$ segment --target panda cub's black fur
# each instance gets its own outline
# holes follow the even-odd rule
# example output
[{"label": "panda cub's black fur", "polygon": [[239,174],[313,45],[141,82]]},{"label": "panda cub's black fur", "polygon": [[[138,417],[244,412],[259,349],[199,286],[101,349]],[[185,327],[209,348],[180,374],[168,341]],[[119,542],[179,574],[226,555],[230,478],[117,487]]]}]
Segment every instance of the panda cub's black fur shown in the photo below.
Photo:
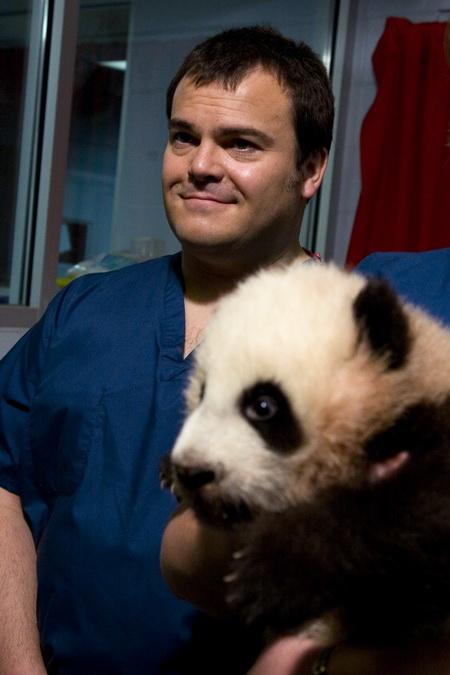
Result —
[{"label": "panda cub's black fur", "polygon": [[262,272],[244,283],[222,303],[197,354],[196,365],[187,395],[189,414],[172,453],[165,480],[203,519],[242,532],[242,547],[236,553],[227,582],[228,601],[247,624],[276,633],[293,631],[336,610],[353,639],[398,640],[445,629],[450,607],[450,333],[424,313],[399,299],[385,282],[348,274],[332,266],[294,264],[287,268]]}]

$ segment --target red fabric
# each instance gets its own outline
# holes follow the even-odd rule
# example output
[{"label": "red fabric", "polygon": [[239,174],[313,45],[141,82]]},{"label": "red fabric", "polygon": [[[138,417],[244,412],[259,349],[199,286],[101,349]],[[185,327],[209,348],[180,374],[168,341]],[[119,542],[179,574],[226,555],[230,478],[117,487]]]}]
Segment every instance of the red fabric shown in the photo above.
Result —
[{"label": "red fabric", "polygon": [[375,251],[415,251],[450,246],[450,70],[444,55],[444,22],[414,24],[405,19],[389,18],[373,56],[373,64],[378,90],[375,100],[363,123],[361,134],[361,169],[362,187],[346,263],[353,265],[366,255]]}]

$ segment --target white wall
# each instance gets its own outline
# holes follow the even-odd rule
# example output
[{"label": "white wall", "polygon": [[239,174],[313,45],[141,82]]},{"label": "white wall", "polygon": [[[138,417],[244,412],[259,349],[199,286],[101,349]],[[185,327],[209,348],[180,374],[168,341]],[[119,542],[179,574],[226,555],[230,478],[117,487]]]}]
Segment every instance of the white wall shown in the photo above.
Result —
[{"label": "white wall", "polygon": [[[330,211],[330,227],[327,240],[326,257],[340,263],[345,261],[349,241],[360,192],[359,135],[362,122],[376,94],[376,89],[371,60],[375,47],[384,29],[386,17],[400,17],[407,18],[414,22],[446,21],[450,14],[450,1],[434,0],[355,0],[352,4],[352,16],[346,50],[340,120],[336,135],[334,151],[336,153]],[[440,11],[443,7],[449,11]]]}]

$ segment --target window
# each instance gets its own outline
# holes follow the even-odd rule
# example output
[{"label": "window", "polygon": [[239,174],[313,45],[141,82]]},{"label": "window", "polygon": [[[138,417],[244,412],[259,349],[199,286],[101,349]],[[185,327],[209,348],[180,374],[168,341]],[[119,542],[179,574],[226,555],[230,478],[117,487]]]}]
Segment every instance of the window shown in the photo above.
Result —
[{"label": "window", "polygon": [[8,197],[0,201],[1,245],[0,249],[1,281],[0,326],[28,326],[33,323],[54,293],[55,286],[57,241],[55,235],[59,226],[65,163],[66,139],[70,116],[70,105],[78,8],[76,3],[65,0],[54,2],[50,0],[7,0],[0,2],[0,57],[3,61],[0,88],[0,128],[2,180]]},{"label": "window", "polygon": [[30,213],[37,160],[38,125],[42,99],[42,78],[46,41],[47,9],[43,3],[36,3],[33,9],[31,0],[11,0],[0,5],[0,134],[0,303],[26,304],[27,288],[27,263],[29,258],[31,241],[34,233]]}]

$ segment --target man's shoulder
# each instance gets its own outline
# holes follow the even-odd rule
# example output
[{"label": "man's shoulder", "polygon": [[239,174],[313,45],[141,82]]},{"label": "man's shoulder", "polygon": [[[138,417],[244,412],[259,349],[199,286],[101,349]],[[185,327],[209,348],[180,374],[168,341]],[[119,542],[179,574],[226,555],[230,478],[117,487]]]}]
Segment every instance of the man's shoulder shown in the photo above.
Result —
[{"label": "man's shoulder", "polygon": [[72,331],[75,325],[78,331],[84,326],[85,332],[90,330],[98,332],[102,324],[106,325],[121,326],[124,330],[127,325],[135,326],[137,316],[145,317],[149,320],[156,322],[168,298],[177,293],[181,283],[179,268],[179,255],[174,255],[132,265],[110,272],[95,273],[79,277],[66,286],[52,301],[44,316],[47,333]]},{"label": "man's shoulder", "polygon": [[179,254],[173,254],[126,266],[119,269],[106,272],[88,274],[77,278],[69,286],[74,289],[78,285],[84,289],[91,287],[113,287],[118,288],[122,287],[126,288],[133,287],[137,284],[143,283],[148,284],[149,281],[156,282],[163,282],[169,272],[177,268],[177,263],[179,258]]},{"label": "man's shoulder", "polygon": [[71,282],[60,295],[65,304],[82,300],[86,304],[99,302],[103,305],[107,301],[114,305],[119,304],[126,298],[131,302],[138,301],[141,297],[145,302],[150,297],[154,298],[163,293],[169,279],[177,277],[179,265],[178,263],[179,253],[127,266],[113,271],[89,274],[79,277]]},{"label": "man's shoulder", "polygon": [[422,307],[450,325],[450,248],[444,248],[418,253],[375,253],[368,256],[358,264],[356,269],[366,275],[375,276],[380,276],[387,279],[397,291],[408,300]]}]

